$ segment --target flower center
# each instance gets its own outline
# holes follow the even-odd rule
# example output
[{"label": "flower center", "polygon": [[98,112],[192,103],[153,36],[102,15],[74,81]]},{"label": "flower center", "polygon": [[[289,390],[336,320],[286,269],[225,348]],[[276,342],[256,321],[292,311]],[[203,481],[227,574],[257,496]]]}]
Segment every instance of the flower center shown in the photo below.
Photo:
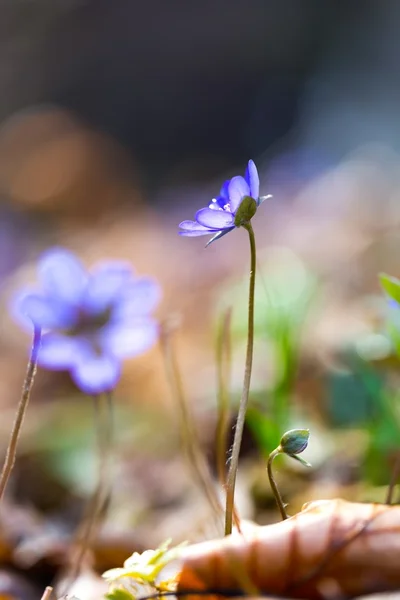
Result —
[{"label": "flower center", "polygon": [[84,310],[80,310],[76,324],[65,332],[67,335],[72,337],[77,336],[85,336],[90,337],[97,333],[97,332],[109,322],[111,315],[111,308],[110,307],[97,314],[90,314]]},{"label": "flower center", "polygon": [[221,202],[222,198],[219,200],[215,198],[214,197],[209,205],[209,209],[216,210],[232,212],[231,211],[230,203],[228,202],[222,206],[221,207]]}]

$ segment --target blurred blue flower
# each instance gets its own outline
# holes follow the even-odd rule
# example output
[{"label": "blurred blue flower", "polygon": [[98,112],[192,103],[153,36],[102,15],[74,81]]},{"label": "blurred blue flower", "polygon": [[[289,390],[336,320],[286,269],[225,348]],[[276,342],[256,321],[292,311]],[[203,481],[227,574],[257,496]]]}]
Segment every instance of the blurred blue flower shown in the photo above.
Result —
[{"label": "blurred blue flower", "polygon": [[86,393],[95,394],[113,389],[120,376],[122,359],[139,355],[152,346],[158,335],[158,325],[150,315],[160,299],[160,290],[155,281],[146,277],[136,277],[127,263],[115,261],[100,264],[88,273],[74,254],[61,248],[55,248],[48,251],[40,258],[38,271],[42,290],[23,290],[14,300],[12,308],[14,315],[25,325],[33,323],[47,332],[43,336],[38,362],[43,367],[55,370],[69,370],[76,385]]},{"label": "blurred blue flower", "polygon": [[241,203],[245,197],[250,197],[254,199],[258,207],[266,197],[259,198],[259,178],[257,168],[254,162],[250,159],[244,177],[240,176],[236,176],[231,179],[226,181],[221,188],[220,195],[212,200],[208,207],[200,209],[195,216],[195,221],[185,220],[178,225],[180,229],[179,234],[183,236],[192,237],[214,234],[207,245],[225,235],[236,228],[235,217]]}]

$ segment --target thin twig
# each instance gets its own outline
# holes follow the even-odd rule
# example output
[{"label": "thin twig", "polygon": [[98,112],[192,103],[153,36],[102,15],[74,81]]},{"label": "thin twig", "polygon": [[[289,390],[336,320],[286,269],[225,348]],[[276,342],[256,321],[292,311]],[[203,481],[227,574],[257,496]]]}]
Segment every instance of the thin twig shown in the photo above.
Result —
[{"label": "thin twig", "polygon": [[50,600],[51,596],[53,592],[53,587],[49,586],[47,586],[44,591],[42,595],[41,600]]},{"label": "thin twig", "polygon": [[181,424],[180,428],[184,450],[187,456],[188,462],[193,472],[194,476],[199,483],[216,517],[217,523],[223,515],[223,508],[218,497],[210,471],[201,449],[196,429],[194,424],[192,415],[187,402],[179,367],[174,350],[172,342],[172,328],[170,324],[164,323],[161,332],[160,338],[162,353],[164,360],[167,378],[171,391],[173,397],[178,405]]},{"label": "thin twig", "polygon": [[8,481],[15,463],[19,438],[24,418],[28,405],[37,367],[37,362],[41,339],[41,329],[35,326],[34,327],[33,342],[29,361],[20,399],[11,433],[10,438],[2,471],[0,477],[0,501],[2,500]]}]

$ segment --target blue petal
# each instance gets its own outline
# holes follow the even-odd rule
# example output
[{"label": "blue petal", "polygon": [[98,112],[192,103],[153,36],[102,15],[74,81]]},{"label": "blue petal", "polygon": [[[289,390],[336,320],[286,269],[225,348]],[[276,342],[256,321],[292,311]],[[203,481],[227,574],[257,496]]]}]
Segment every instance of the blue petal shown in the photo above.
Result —
[{"label": "blue petal", "polygon": [[220,231],[210,239],[207,243],[205,247],[207,247],[212,243],[227,234],[234,229],[236,228],[234,227]]},{"label": "blue petal", "polygon": [[253,160],[249,160],[248,165],[246,169],[245,178],[250,190],[250,196],[257,200],[258,200],[259,196],[259,178],[257,168]]},{"label": "blue petal", "polygon": [[118,325],[109,325],[102,331],[101,344],[105,352],[109,352],[120,359],[140,355],[149,349],[156,341],[158,337],[158,325],[153,319],[142,319],[129,323],[122,323]]},{"label": "blue petal", "polygon": [[209,228],[201,226],[197,222],[188,220],[180,223],[178,227],[184,230],[179,232],[179,234],[184,236],[193,237],[204,235],[209,235]]},{"label": "blue petal", "polygon": [[112,321],[119,320],[125,320],[148,315],[153,311],[159,302],[161,297],[161,290],[156,281],[149,277],[142,277],[127,283],[123,290],[121,290],[112,311],[111,316]]},{"label": "blue petal", "polygon": [[77,315],[76,311],[70,306],[44,296],[36,292],[29,292],[26,290],[19,293],[13,301],[12,312],[15,317],[22,325],[27,326],[30,322],[43,329],[63,329],[68,328],[74,325],[76,321]]},{"label": "blue petal", "polygon": [[114,261],[99,265],[91,272],[83,302],[84,306],[88,312],[97,313],[105,311],[108,308],[116,301],[127,285],[129,285],[133,278],[133,274],[131,266],[125,262]]},{"label": "blue petal", "polygon": [[267,194],[269,195],[262,196],[258,198],[257,202],[257,206],[260,206],[264,201],[273,197],[271,194]]},{"label": "blue petal", "polygon": [[230,227],[234,226],[234,217],[232,213],[227,211],[223,211],[215,210],[208,208],[203,208],[198,211],[195,216],[196,221],[201,225],[205,227],[208,227],[210,232],[222,230]]},{"label": "blue petal", "polygon": [[88,394],[96,394],[112,390],[116,385],[120,377],[121,371],[120,363],[117,358],[111,355],[98,355],[93,351],[87,350],[80,358],[80,360],[72,370],[71,373],[72,378],[78,387],[84,392]]},{"label": "blue petal", "polygon": [[236,176],[231,179],[229,186],[229,191],[230,207],[233,214],[235,214],[243,198],[250,195],[250,189],[248,184],[244,178],[240,176]]},{"label": "blue petal", "polygon": [[61,248],[54,248],[45,253],[42,257],[39,263],[39,274],[46,294],[53,298],[69,304],[79,305],[87,285],[87,275],[82,265],[73,253]]},{"label": "blue petal", "polygon": [[81,348],[79,338],[74,338],[52,333],[43,335],[38,358],[38,363],[42,366],[48,369],[61,370],[68,370],[74,366],[79,362],[79,357]]},{"label": "blue petal", "polygon": [[230,181],[229,179],[225,181],[221,188],[220,193],[220,198],[224,199],[225,201],[225,205],[229,200],[229,187]]},{"label": "blue petal", "polygon": [[207,235],[211,235],[209,234],[213,232],[208,229],[206,230],[200,230],[194,231],[196,230],[190,231],[182,231],[178,232],[179,234],[180,235],[184,237],[197,237]]}]

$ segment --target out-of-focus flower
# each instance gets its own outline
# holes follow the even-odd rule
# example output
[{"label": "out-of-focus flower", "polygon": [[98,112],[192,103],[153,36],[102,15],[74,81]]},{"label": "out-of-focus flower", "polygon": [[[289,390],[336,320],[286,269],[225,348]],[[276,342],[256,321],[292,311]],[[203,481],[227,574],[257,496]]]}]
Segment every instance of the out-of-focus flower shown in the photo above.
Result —
[{"label": "out-of-focus flower", "polygon": [[[251,219],[261,202],[269,196],[259,198],[259,177],[255,163],[250,159],[244,177],[236,176],[224,183],[218,197],[213,199],[209,206],[201,209],[196,213],[194,221],[187,220],[179,223],[180,235],[190,237],[214,234],[208,245]],[[244,199],[248,199],[245,210],[239,211]]]},{"label": "out-of-focus flower", "polygon": [[147,277],[135,277],[129,265],[125,262],[113,261],[100,264],[88,273],[73,253],[61,248],[55,248],[46,252],[39,261],[40,290],[22,290],[14,300],[12,308],[14,315],[25,324],[30,322],[48,332],[43,335],[38,363],[45,368],[56,370],[69,370],[76,385],[86,393],[95,394],[113,389],[120,376],[122,359],[139,355],[151,347],[157,338],[158,326],[151,314],[160,299],[160,289],[155,281]]}]

